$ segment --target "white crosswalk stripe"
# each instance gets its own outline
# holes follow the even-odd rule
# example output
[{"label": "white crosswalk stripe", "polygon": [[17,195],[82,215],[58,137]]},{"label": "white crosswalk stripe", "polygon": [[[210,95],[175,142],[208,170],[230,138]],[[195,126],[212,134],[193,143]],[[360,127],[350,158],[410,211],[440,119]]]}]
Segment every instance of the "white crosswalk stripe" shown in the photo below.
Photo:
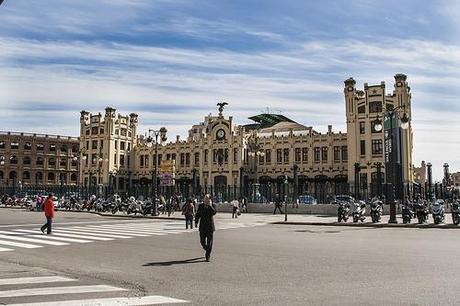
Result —
[{"label": "white crosswalk stripe", "polygon": [[[145,296],[140,297],[130,296],[127,297],[129,290],[127,289],[104,284],[83,284],[77,279],[59,276],[31,276],[29,277],[5,278],[0,278],[0,305],[19,306],[100,306],[137,305],[176,304],[190,303],[189,301],[157,295]],[[87,299],[87,294],[98,294],[99,297]],[[15,303],[19,300],[23,301],[26,299],[32,302]],[[72,294],[72,300],[66,300],[68,294]],[[33,301],[40,295],[40,302]],[[122,294],[122,296],[114,297],[114,295]],[[9,299],[7,303],[1,299]],[[110,297],[103,297],[108,295],[110,293]],[[70,281],[72,285],[67,285]]]},{"label": "white crosswalk stripe", "polygon": [[[185,229],[185,221],[164,221],[160,222],[156,221],[128,222],[125,221],[121,222],[89,224],[85,225],[81,224],[70,226],[54,226],[52,235],[42,235],[38,229],[26,229],[0,230],[0,252],[12,251],[18,248],[39,248],[45,246],[64,246],[76,243],[107,242],[117,239],[122,239],[137,238],[177,234],[192,233],[196,232],[198,228],[190,229]],[[221,222],[216,222],[216,230],[222,230],[249,227],[264,225],[266,223],[252,222],[225,221]]]}]

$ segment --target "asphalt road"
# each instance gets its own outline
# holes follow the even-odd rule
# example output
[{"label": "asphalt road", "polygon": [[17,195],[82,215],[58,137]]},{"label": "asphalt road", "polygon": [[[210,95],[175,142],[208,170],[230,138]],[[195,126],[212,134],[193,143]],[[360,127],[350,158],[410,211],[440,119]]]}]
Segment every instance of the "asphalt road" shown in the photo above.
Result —
[{"label": "asphalt road", "polygon": [[[144,296],[159,296],[186,301],[190,305],[458,305],[458,272],[460,265],[456,260],[460,254],[460,231],[453,229],[389,228],[345,227],[265,224],[272,216],[243,216],[235,221],[227,214],[218,216],[212,260],[205,263],[196,231],[182,232],[178,230],[182,225],[179,221],[122,219],[87,214],[63,212],[58,214],[55,228],[66,233],[77,233],[81,241],[87,232],[89,237],[118,236],[123,227],[126,235],[144,234],[126,239],[100,240],[87,243],[70,243],[58,246],[48,245],[38,248],[26,248],[2,245],[2,241],[12,241],[1,236],[22,231],[35,231],[44,218],[40,213],[0,208],[0,243],[0,247],[13,250],[0,252],[0,304],[16,304],[38,302],[51,306],[50,301],[60,301],[58,305],[66,305],[62,300],[71,300]],[[3,279],[54,276],[69,278],[75,281],[50,283],[1,285]],[[41,288],[55,287],[68,288],[70,282],[74,287],[83,286],[91,291],[84,294],[73,293],[30,296],[31,292],[40,293]],[[27,232],[27,238],[38,239],[33,232]],[[21,293],[24,288],[29,289],[26,293]]]}]

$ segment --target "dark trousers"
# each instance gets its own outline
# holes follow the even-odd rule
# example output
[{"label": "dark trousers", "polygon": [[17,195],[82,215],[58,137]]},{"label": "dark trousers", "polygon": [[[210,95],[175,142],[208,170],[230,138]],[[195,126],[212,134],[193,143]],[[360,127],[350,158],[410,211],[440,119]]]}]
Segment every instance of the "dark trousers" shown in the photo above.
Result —
[{"label": "dark trousers", "polygon": [[237,212],[237,207],[233,207],[232,216],[232,218],[238,217]]},{"label": "dark trousers", "polygon": [[280,213],[280,214],[284,214],[283,213],[281,209],[281,206],[279,205],[275,205],[275,208],[273,214],[276,214],[276,210],[278,209]]},{"label": "dark trousers", "polygon": [[47,230],[47,234],[51,234],[52,230],[52,218],[50,217],[46,217],[47,221],[41,228],[42,233],[45,229]]},{"label": "dark trousers", "polygon": [[187,230],[190,224],[190,228],[193,229],[193,215],[186,215],[185,218],[186,224],[186,228]]},{"label": "dark trousers", "polygon": [[206,257],[210,257],[212,249],[213,241],[213,232],[208,232],[200,231],[200,242],[203,248],[206,252]]}]

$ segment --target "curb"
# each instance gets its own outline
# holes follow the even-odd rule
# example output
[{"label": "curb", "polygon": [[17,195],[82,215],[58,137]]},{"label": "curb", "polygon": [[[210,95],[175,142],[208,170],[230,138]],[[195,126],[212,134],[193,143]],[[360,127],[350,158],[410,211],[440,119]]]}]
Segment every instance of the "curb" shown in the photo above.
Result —
[{"label": "curb", "polygon": [[426,228],[433,229],[460,229],[460,227],[452,224],[443,224],[439,225],[431,224],[418,224],[414,223],[410,224],[399,224],[377,223],[343,223],[331,222],[327,223],[323,222],[291,222],[280,221],[276,222],[273,222],[269,224],[282,225],[294,225],[317,226],[325,226],[348,227],[357,227],[380,228],[412,228],[428,229]]}]

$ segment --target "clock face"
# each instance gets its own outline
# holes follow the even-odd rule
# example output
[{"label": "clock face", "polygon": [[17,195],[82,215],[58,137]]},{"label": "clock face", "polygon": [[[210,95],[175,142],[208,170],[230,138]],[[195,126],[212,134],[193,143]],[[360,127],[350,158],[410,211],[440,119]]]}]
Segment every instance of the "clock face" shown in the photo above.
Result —
[{"label": "clock face", "polygon": [[220,129],[218,130],[216,136],[217,134],[217,139],[221,140],[225,138],[225,131],[222,129]]},{"label": "clock face", "polygon": [[398,87],[401,87],[402,85],[401,81],[400,83],[399,81],[397,84]]},{"label": "clock face", "polygon": [[353,87],[349,86],[351,87],[348,87],[348,91],[351,91],[349,92],[353,91]]}]

